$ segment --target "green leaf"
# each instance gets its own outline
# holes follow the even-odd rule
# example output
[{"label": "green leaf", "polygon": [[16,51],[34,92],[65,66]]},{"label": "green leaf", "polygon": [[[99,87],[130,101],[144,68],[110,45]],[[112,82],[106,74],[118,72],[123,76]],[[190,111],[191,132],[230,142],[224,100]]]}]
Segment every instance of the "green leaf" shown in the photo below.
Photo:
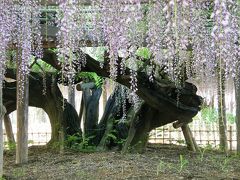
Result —
[{"label": "green leaf", "polygon": [[112,140],[117,140],[117,137],[113,134],[108,134],[108,137],[114,139]]},{"label": "green leaf", "polygon": [[87,79],[90,81],[93,81],[95,84],[97,88],[101,87],[103,83],[103,78],[99,76],[94,72],[81,72],[78,76],[78,78]]},{"label": "green leaf", "polygon": [[139,48],[136,53],[136,55],[145,59],[150,59],[151,55],[151,53],[149,49],[145,47],[141,47],[143,48]]}]

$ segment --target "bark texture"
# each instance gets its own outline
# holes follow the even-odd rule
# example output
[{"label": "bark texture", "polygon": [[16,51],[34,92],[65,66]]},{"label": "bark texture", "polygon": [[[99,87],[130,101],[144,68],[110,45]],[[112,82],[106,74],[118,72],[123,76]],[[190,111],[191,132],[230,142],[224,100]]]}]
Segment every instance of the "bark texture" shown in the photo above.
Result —
[{"label": "bark texture", "polygon": [[220,145],[220,149],[225,152],[229,151],[228,150],[227,135],[227,128],[226,113],[225,96],[225,72],[224,70],[220,70],[220,68],[219,67],[218,74],[218,113],[219,129]]},{"label": "bark texture", "polygon": [[[29,87],[30,85],[29,94],[29,106],[41,108],[47,113],[51,124],[51,141],[48,143],[57,142],[59,139],[59,133],[62,128],[64,131],[64,136],[71,135],[78,133],[81,134],[78,114],[73,106],[66,101],[63,97],[61,92],[59,88],[55,77],[51,75],[46,77],[46,87],[47,87],[45,96],[42,92],[43,88],[43,79],[41,75],[32,72],[29,78]],[[7,114],[9,114],[15,110],[16,110],[16,82],[5,82],[5,85],[3,89],[3,103],[6,107],[7,111]],[[9,69],[8,68],[6,76],[14,78],[15,75],[13,70]]]}]

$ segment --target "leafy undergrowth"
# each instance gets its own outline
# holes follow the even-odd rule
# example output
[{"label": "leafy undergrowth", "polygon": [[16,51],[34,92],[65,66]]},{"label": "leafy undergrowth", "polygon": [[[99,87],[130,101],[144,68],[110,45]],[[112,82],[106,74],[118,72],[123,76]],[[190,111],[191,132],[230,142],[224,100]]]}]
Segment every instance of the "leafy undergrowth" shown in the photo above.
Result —
[{"label": "leafy undergrowth", "polygon": [[29,163],[21,166],[15,165],[15,152],[5,152],[4,159],[4,179],[42,179],[46,180],[51,179],[63,179],[70,180],[87,179],[91,180],[108,179],[151,179],[164,179],[168,180],[175,179],[240,179],[240,157],[233,154],[228,156],[226,156],[222,153],[215,151],[203,149],[201,153],[195,153],[187,151],[185,147],[172,145],[162,145],[150,144],[144,154],[129,154],[123,155],[119,152],[106,152],[84,153],[68,151],[61,153],[55,152],[50,150],[45,147],[31,147],[29,150]]}]

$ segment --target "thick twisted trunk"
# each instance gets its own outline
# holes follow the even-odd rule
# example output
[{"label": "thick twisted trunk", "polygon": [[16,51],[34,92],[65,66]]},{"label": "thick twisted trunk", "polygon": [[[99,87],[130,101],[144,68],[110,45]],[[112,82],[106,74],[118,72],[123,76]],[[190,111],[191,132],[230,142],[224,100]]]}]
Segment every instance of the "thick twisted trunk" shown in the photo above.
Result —
[{"label": "thick twisted trunk", "polygon": [[[142,98],[144,102],[140,109],[134,117],[129,119],[126,125],[114,123],[118,120],[122,118],[122,112],[119,114],[117,108],[122,105],[116,103],[114,99],[108,101],[102,120],[97,127],[99,130],[96,137],[96,142],[105,145],[104,139],[112,131],[118,130],[114,135],[117,136],[122,136],[121,132],[129,129],[127,140],[127,142],[124,146],[126,150],[135,146],[137,151],[142,151],[145,146],[149,132],[153,129],[175,121],[184,122],[185,124],[191,121],[193,116],[195,116],[200,109],[201,101],[201,97],[196,95],[197,88],[192,83],[185,83],[182,88],[176,88],[175,84],[166,78],[160,79],[155,79],[154,82],[150,82],[147,74],[143,72],[138,72],[137,78],[138,86],[137,94]],[[58,88],[56,82],[52,82],[50,77],[47,78],[47,94],[43,97],[42,92],[43,86],[41,77],[37,74],[32,73],[32,78],[30,78],[30,106],[33,106],[43,108],[49,116],[52,126],[52,138],[54,142],[58,137],[58,133],[63,126],[66,134],[73,134],[79,132],[79,119],[74,108],[70,105],[64,106],[71,110],[64,111],[62,105],[68,103],[63,103],[63,99],[61,93]],[[109,67],[106,62],[101,69],[100,63],[88,55],[86,53],[86,58],[87,62],[85,67],[81,67],[83,71],[94,72],[103,77],[109,77]],[[7,108],[8,112],[15,110],[15,93],[9,89],[4,91],[6,100],[4,104]],[[43,59],[57,69],[61,71],[61,67],[57,62],[56,54],[47,50],[45,50]],[[125,86],[130,87],[130,69],[126,68],[125,75],[118,74],[116,81]],[[86,122],[88,123],[96,125],[95,119],[93,122]],[[71,114],[74,117],[70,117],[70,111],[75,112]],[[6,83],[8,87],[13,84]],[[6,77],[10,76],[8,72]],[[64,114],[67,114],[66,119]]]},{"label": "thick twisted trunk", "polygon": [[[47,87],[45,96],[42,92],[43,88],[43,82],[42,77],[35,73],[31,73],[29,80],[29,87],[30,85],[29,94],[29,105],[35,107],[41,108],[48,114],[50,121],[52,130],[50,144],[59,140],[59,133],[63,128],[64,132],[64,135],[72,135],[77,133],[81,133],[80,129],[79,118],[77,113],[75,109],[64,99],[56,81],[50,76],[46,77],[46,82]],[[7,110],[7,114],[9,114],[15,110],[16,110],[16,82],[5,82],[5,85],[3,89],[3,104],[5,105]],[[12,71],[8,71],[7,74],[9,76],[11,75]]]},{"label": "thick twisted trunk", "polygon": [[[141,106],[137,112],[132,111],[131,109],[130,114],[128,121],[130,121],[131,122],[130,127],[128,132],[128,136],[124,145],[123,149],[123,153],[129,152],[135,152],[142,153],[145,149],[146,145],[148,141],[150,131],[158,127],[160,127],[167,124],[172,123],[177,120],[182,116],[172,109],[170,113],[167,109],[157,110],[148,105],[146,102],[143,102]],[[187,123],[191,121],[191,119],[184,119],[184,123]]]},{"label": "thick twisted trunk", "polygon": [[99,111],[99,101],[101,94],[102,91],[100,87],[99,89],[91,89],[93,90],[88,89],[83,91],[83,96],[82,96],[84,103],[85,112],[83,120],[84,131],[84,135],[87,137],[89,137],[94,136],[94,135],[96,132],[98,123]]},{"label": "thick twisted trunk", "polygon": [[112,94],[107,101],[106,104],[103,116],[102,117],[98,126],[99,131],[97,132],[97,136],[96,141],[98,145],[98,149],[100,150],[104,150],[113,146],[117,145],[117,142],[119,142],[123,139],[126,139],[129,126],[127,122],[123,122],[119,121],[122,119],[124,113],[123,110],[123,102],[126,102],[125,107],[127,112],[130,107],[130,104],[126,101],[126,97],[122,96],[122,92],[120,91],[124,90],[118,86],[117,86]]},{"label": "thick twisted trunk", "polygon": [[82,91],[82,95],[80,111],[79,116],[83,122],[83,134],[84,138],[88,139],[89,141],[88,143],[92,145],[96,145],[97,143],[96,138],[97,140],[96,135],[98,131],[98,127],[99,111],[99,101],[102,93],[102,89],[101,88],[97,88],[93,82],[89,82],[87,83],[78,84],[77,86],[77,90]]}]

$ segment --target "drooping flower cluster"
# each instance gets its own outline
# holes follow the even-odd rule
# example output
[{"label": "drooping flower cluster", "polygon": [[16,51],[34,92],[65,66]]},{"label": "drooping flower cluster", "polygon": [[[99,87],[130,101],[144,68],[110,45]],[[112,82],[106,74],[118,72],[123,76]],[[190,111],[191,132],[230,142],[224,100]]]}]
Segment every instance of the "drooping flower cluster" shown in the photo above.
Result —
[{"label": "drooping flower cluster", "polygon": [[[225,26],[228,33],[224,37],[227,41],[223,43],[225,47],[220,47],[221,51],[225,48],[224,61],[231,60],[231,62],[236,62],[236,52],[237,47],[235,42],[237,37],[237,25],[236,21],[229,12],[233,10],[227,5],[221,8],[225,11],[220,13],[219,4],[226,4],[224,0],[220,0],[213,3],[187,0],[154,1],[147,4],[148,11],[140,0],[118,0],[114,1],[106,0],[93,0],[91,6],[86,7],[79,1],[59,1],[59,20],[58,24],[59,28],[58,41],[59,59],[63,62],[63,66],[68,65],[66,69],[70,80],[73,76],[75,67],[72,66],[72,62],[79,58],[76,54],[79,48],[84,46],[86,41],[82,41],[90,38],[92,45],[97,46],[103,46],[107,47],[109,58],[110,76],[113,80],[120,74],[124,73],[126,66],[130,67],[130,78],[131,88],[133,92],[137,92],[137,76],[136,49],[147,44],[152,54],[151,65],[166,66],[166,70],[172,79],[178,84],[179,79],[186,75],[187,78],[199,76],[213,76],[216,68],[216,39],[211,40],[214,34],[219,34],[217,22],[221,21],[221,26]],[[215,16],[210,17],[209,13],[213,4],[217,10]],[[85,64],[84,55],[78,65],[79,69]],[[229,73],[235,68],[229,67],[227,72]],[[185,68],[185,75],[182,74],[182,68]],[[122,55],[122,59],[118,57]]]},{"label": "drooping flower cluster", "polygon": [[[18,71],[21,77],[24,77],[24,75],[28,75],[29,71],[29,63],[33,54],[36,58],[40,58],[42,56],[41,49],[41,35],[40,31],[39,18],[40,10],[38,1],[28,0],[23,1],[17,1],[19,2],[11,1],[1,1],[0,4],[0,32],[1,30],[0,37],[0,67],[1,71],[0,78],[0,82],[2,83],[4,76],[5,63],[7,59],[6,55],[7,51],[12,50],[16,51],[15,55],[14,57],[18,65]],[[20,101],[23,95],[24,87],[24,83],[25,79],[20,77],[18,81],[19,95]]]},{"label": "drooping flower cluster", "polygon": [[[58,57],[60,62],[62,62],[62,66],[63,74],[67,74],[70,84],[73,84],[72,83],[76,68],[80,70],[82,65],[83,66],[84,66],[86,62],[85,61],[85,57],[78,56],[78,54],[80,47],[84,47],[85,45],[86,32],[87,22],[87,21],[84,15],[80,12],[84,10],[84,8],[80,1],[60,1],[59,4],[59,10],[57,16],[58,21],[57,24],[59,28],[59,31],[57,35],[58,41],[58,47],[57,45],[58,52]],[[74,67],[77,66],[79,67]]]},{"label": "drooping flower cluster", "polygon": [[195,3],[194,4],[194,8],[191,13],[192,15],[190,30],[191,34],[191,45],[192,47],[190,53],[189,64],[187,67],[187,71],[188,77],[192,77],[194,74],[194,78],[198,78],[203,79],[202,77],[210,77],[210,78],[214,75],[215,65],[215,61],[213,53],[213,49],[211,46],[211,36],[212,20],[209,18],[210,8],[213,5],[210,3],[205,3],[197,2]]},{"label": "drooping flower cluster", "polygon": [[13,25],[12,20],[11,7],[14,5],[8,2],[2,1],[0,3],[0,88],[2,88],[2,82],[4,78],[5,68],[6,58],[7,60],[6,54],[7,48],[9,43],[11,39],[11,32],[13,28],[12,25]]},{"label": "drooping flower cluster", "polygon": [[191,0],[185,0],[179,1],[175,0],[171,0],[164,4],[163,11],[165,15],[166,26],[165,26],[163,43],[164,45],[163,49],[165,50],[163,54],[165,61],[164,65],[167,66],[167,71],[172,79],[173,79],[178,86],[179,79],[183,78],[182,69],[186,67],[186,75],[191,77],[191,68],[193,67],[194,61],[192,57],[195,55],[190,51],[194,51],[194,47],[197,47],[199,42],[196,43],[194,36],[203,35],[203,31],[199,34],[200,25],[203,30],[205,26],[201,22],[197,22],[201,24],[195,24],[197,19],[201,20],[203,18],[199,18],[200,12],[203,12],[202,3],[194,2]]},{"label": "drooping flower cluster", "polygon": [[157,1],[157,2],[153,4],[149,4],[149,10],[147,16],[147,27],[148,25],[147,37],[146,42],[147,40],[147,47],[149,48],[153,55],[153,59],[150,60],[153,61],[158,65],[163,65],[163,64],[167,65],[164,56],[164,46],[163,42],[165,35],[166,19],[165,21],[164,12],[161,10],[164,8],[164,4],[163,1]]},{"label": "drooping flower cluster", "polygon": [[[123,72],[126,65],[126,58],[134,58],[137,48],[141,46],[143,38],[142,37],[142,32],[139,27],[139,23],[142,19],[141,2],[140,0],[127,1],[121,0],[112,1],[108,0],[97,0],[92,2],[95,9],[99,12],[95,14],[93,27],[96,29],[96,33],[95,37],[99,36],[99,31],[102,30],[101,34],[102,38],[100,39],[100,43],[106,45],[108,50],[110,62],[110,76],[112,79],[116,79],[117,75]],[[119,62],[119,52],[123,53],[123,58]],[[130,63],[135,63],[135,61],[130,61]],[[119,73],[119,66],[121,66],[121,69]],[[134,74],[134,72],[131,73]]]},{"label": "drooping flower cluster", "polygon": [[[77,0],[66,1],[64,0],[58,0],[58,9],[57,22],[59,30],[58,37],[58,56],[71,83],[76,69],[80,69],[85,65],[86,61],[84,54],[79,48],[87,46],[89,42],[94,46],[103,46],[107,49],[108,53],[110,77],[115,80],[119,74],[124,74],[126,67],[130,68],[130,74],[131,92],[135,93],[137,90],[137,72],[139,64],[136,60],[136,52],[139,47],[146,46],[150,51],[152,55],[150,61],[150,65],[155,66],[166,66],[165,70],[176,83],[177,86],[179,79],[195,77],[210,77],[214,76],[217,65],[221,62],[220,67],[225,69],[228,76],[235,76],[237,67],[239,67],[239,26],[240,22],[239,13],[239,1],[235,0],[196,1],[190,0],[171,0],[167,1],[157,0],[148,2],[140,0],[93,0],[86,7],[83,1]],[[6,54],[9,44],[14,45],[18,50],[18,59],[22,60],[18,67],[22,74],[29,74],[29,61],[32,54],[38,57],[42,56],[41,44],[42,40],[39,19],[40,10],[39,1],[29,0],[24,0],[20,1],[0,1],[0,66],[1,70],[0,79],[2,83],[6,58]],[[150,72],[151,77],[155,72]],[[155,68],[149,68],[153,71]]]},{"label": "drooping flower cluster", "polygon": [[214,10],[211,16],[214,20],[214,24],[211,35],[212,35],[212,47],[214,48],[214,52],[216,60],[216,63],[220,69],[224,69],[226,73],[226,75],[235,76],[235,70],[236,64],[238,60],[237,58],[239,51],[239,47],[238,43],[239,39],[239,32],[237,20],[233,13],[235,12],[231,12],[231,10],[233,8],[233,4],[234,5],[232,1],[221,0],[215,0],[214,5]]},{"label": "drooping flower cluster", "polygon": [[[161,66],[165,66],[168,73],[177,86],[179,80],[184,76],[191,78],[213,77],[216,73],[217,60],[220,56],[226,67],[226,74],[234,76],[234,71],[238,61],[237,59],[239,50],[238,37],[239,39],[239,16],[238,12],[239,8],[239,2],[235,1],[217,0],[213,2],[209,1],[176,0],[175,0],[168,1],[156,1],[149,5],[148,18],[148,23],[147,40],[148,46],[153,55],[152,59],[153,63]],[[185,74],[181,73],[184,68]],[[213,8],[213,12],[211,17],[212,6]]]},{"label": "drooping flower cluster", "polygon": [[183,14],[189,11],[189,5],[187,2],[186,5],[181,1],[179,2],[175,0],[172,0],[165,4],[164,11],[166,16],[165,17],[167,22],[165,32],[166,35],[164,41],[165,39],[166,48],[167,46],[165,57],[167,59],[168,63],[168,72],[174,81],[176,82],[178,81],[180,69],[184,62],[184,57],[186,50],[186,48],[189,43],[188,39],[189,33],[189,19],[192,18],[188,15],[190,14],[185,15]]},{"label": "drooping flower cluster", "polygon": [[35,54],[35,58],[41,58],[42,54],[41,49],[42,49],[41,44],[41,35],[39,19],[40,13],[39,3],[38,1],[30,0],[27,0],[17,3],[14,4],[14,9],[15,11],[13,12],[15,20],[15,25],[14,29],[15,33],[13,37],[15,42],[16,42],[17,53],[16,57],[18,72],[19,72],[18,81],[18,88],[19,90],[18,95],[19,95],[18,99],[21,101],[24,95],[23,92],[25,91],[24,89],[24,85],[26,80],[26,76],[28,76],[29,72],[29,66],[31,59]]},{"label": "drooping flower cluster", "polygon": [[[141,0],[133,0],[129,1],[123,0],[118,0],[114,1],[110,0],[98,0],[92,1],[94,9],[98,12],[94,14],[93,20],[94,24],[93,23],[94,32],[93,30],[94,37],[101,36],[96,40],[99,40],[99,44],[104,44],[107,48],[109,56],[110,78],[115,80],[119,74],[124,74],[126,66],[131,67],[130,70],[131,95],[133,100],[137,104],[138,99],[136,95],[137,87],[137,72],[136,52],[138,48],[142,46],[144,33],[141,23],[143,19],[143,12],[141,6]],[[118,57],[123,56],[120,58]]]}]

